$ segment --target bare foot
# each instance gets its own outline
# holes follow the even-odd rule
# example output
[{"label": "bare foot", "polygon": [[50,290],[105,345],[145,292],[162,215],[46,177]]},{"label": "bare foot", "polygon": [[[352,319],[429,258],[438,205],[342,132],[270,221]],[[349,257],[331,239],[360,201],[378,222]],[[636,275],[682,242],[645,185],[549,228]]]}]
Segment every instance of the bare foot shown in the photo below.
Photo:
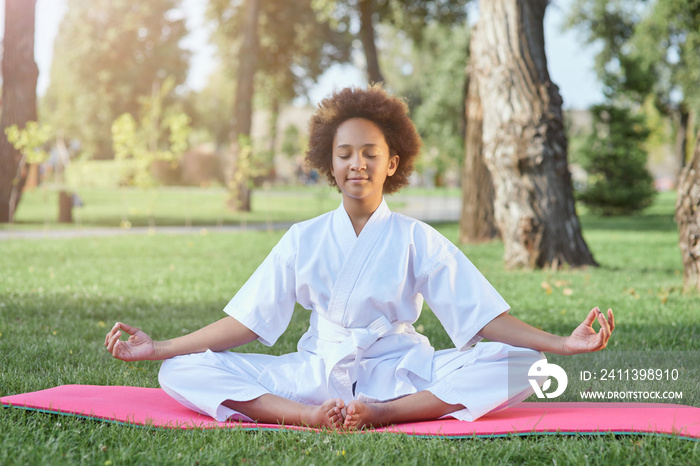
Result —
[{"label": "bare foot", "polygon": [[311,427],[324,427],[332,429],[342,428],[344,419],[342,410],[345,406],[342,399],[329,399],[319,406],[309,406],[309,412],[304,418],[302,424]]},{"label": "bare foot", "polygon": [[386,412],[386,406],[381,403],[366,403],[358,400],[354,400],[349,403],[347,408],[343,427],[350,430],[357,430],[366,427],[377,427],[387,423],[385,418]]}]

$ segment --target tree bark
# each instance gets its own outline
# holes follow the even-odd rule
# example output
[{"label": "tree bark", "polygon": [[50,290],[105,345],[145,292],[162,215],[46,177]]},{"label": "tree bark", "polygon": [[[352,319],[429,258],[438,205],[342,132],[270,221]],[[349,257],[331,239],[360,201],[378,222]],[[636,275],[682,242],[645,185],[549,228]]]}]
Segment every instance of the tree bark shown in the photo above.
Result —
[{"label": "tree bark", "polygon": [[680,177],[682,172],[686,165],[686,156],[688,141],[688,135],[690,114],[687,107],[684,103],[681,103],[676,110],[678,128],[675,140],[675,150],[678,158],[679,168],[678,176]]},{"label": "tree bark", "polygon": [[[22,156],[8,141],[5,132],[6,127],[16,125],[21,128],[29,121],[37,121],[36,98],[36,89],[38,74],[38,69],[34,59],[35,0],[5,0],[5,13],[4,54],[2,62],[3,85],[2,90],[2,113],[0,117],[0,223],[11,222],[14,213],[20,201],[22,188],[26,179],[27,170],[20,170],[19,177],[16,177]],[[16,185],[15,196],[11,193]]]},{"label": "tree bark", "polygon": [[464,243],[472,243],[488,241],[498,236],[498,229],[495,224],[494,211],[494,190],[490,172],[484,163],[482,138],[483,116],[483,111],[478,91],[477,78],[469,71],[470,75],[467,86],[467,95],[465,101],[466,130],[465,135],[465,157],[462,172],[462,210],[460,219],[459,242]]},{"label": "tree bark", "polygon": [[231,193],[229,207],[234,210],[250,211],[250,190],[249,185],[250,173],[244,173],[249,167],[249,161],[244,162],[240,159],[242,152],[249,149],[243,146],[252,144],[250,140],[252,121],[252,103],[254,92],[254,78],[257,67],[258,39],[258,22],[261,4],[261,0],[246,0],[243,6],[245,10],[241,46],[239,52],[239,60],[234,115],[231,134],[231,150],[226,177],[227,184]]},{"label": "tree bark", "polygon": [[368,81],[370,84],[383,82],[384,79],[380,70],[375,40],[375,36],[373,18],[372,0],[359,0],[360,22],[360,38],[365,54],[367,66]]},{"label": "tree bark", "polygon": [[684,268],[684,285],[686,289],[700,291],[700,132],[698,132],[693,158],[682,171],[678,186],[678,191],[675,212],[675,218],[679,228],[679,242]]},{"label": "tree bark", "polygon": [[542,268],[547,267],[556,268],[564,263],[573,266],[597,265],[583,238],[575,207],[572,184],[567,159],[567,142],[564,130],[561,98],[557,88],[548,75],[544,44],[543,19],[548,0],[480,0],[480,18],[472,40],[473,72],[477,79],[483,111],[483,155],[492,177],[494,188],[494,214],[505,248],[504,260],[506,267]]}]

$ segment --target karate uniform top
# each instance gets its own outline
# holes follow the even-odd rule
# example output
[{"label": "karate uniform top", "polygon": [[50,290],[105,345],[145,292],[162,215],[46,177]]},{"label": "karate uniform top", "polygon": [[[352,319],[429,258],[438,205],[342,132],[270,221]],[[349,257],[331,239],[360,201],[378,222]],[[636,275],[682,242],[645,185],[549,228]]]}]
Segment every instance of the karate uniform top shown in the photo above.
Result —
[{"label": "karate uniform top", "polygon": [[509,306],[485,278],[457,247],[427,224],[401,214],[391,212],[384,199],[357,237],[343,204],[336,210],[292,226],[224,310],[258,335],[263,344],[271,347],[288,327],[296,303],[311,311],[310,327],[298,343],[298,352],[278,357],[275,363],[268,365],[258,380],[264,387],[289,390],[288,396],[294,399],[293,386],[315,384],[332,395],[345,399],[388,400],[419,391],[416,387],[429,385],[435,374],[432,366],[434,351],[427,338],[415,331],[413,327],[421,312],[424,299],[441,322],[458,351],[465,351],[482,338],[477,333],[492,319],[509,310]]}]

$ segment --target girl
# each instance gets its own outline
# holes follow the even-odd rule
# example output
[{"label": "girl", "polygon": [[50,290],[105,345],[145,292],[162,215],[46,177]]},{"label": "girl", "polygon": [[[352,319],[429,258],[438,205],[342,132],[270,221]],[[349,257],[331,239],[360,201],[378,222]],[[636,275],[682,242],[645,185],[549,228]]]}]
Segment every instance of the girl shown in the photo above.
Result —
[{"label": "girl", "polygon": [[[337,210],[292,226],[224,310],[228,316],[193,333],[170,340],[154,341],[137,327],[118,322],[106,336],[105,347],[120,360],[164,360],[158,380],[165,391],[184,405],[222,421],[231,418],[264,422],[351,429],[438,418],[447,415],[470,422],[487,413],[521,401],[532,393],[527,372],[531,365],[544,358],[543,351],[567,355],[604,349],[614,328],[613,313],[594,308],[569,337],[560,337],[537,329],[509,315],[509,306],[457,247],[425,223],[389,211],[383,197],[406,185],[421,143],[404,102],[375,86],[367,89],[344,88],[322,101],[311,121],[307,161],[342,192],[342,203]],[[296,302],[311,311],[309,329],[298,342],[298,352],[280,356],[227,352],[256,339],[272,346],[288,326]],[[437,352],[413,327],[425,300],[444,326],[455,347]],[[598,333],[591,327],[595,319],[601,324]],[[120,340],[123,331],[130,335],[128,340]]]}]

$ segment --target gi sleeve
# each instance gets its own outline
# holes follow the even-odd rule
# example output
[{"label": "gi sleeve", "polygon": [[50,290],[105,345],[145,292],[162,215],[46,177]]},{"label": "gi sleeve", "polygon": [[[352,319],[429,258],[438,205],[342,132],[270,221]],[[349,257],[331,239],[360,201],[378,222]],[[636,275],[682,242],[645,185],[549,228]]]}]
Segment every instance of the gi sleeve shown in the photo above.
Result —
[{"label": "gi sleeve", "polygon": [[509,311],[510,307],[495,289],[462,252],[446,239],[447,244],[443,246],[421,278],[419,290],[428,304],[443,326],[458,350],[463,351],[483,338],[478,333],[483,327],[500,314]]},{"label": "gi sleeve", "polygon": [[264,261],[225,307],[224,312],[233,317],[259,336],[259,341],[267,346],[272,346],[287,328],[291,319],[296,301],[294,260],[295,251],[289,231],[273,249]]}]

